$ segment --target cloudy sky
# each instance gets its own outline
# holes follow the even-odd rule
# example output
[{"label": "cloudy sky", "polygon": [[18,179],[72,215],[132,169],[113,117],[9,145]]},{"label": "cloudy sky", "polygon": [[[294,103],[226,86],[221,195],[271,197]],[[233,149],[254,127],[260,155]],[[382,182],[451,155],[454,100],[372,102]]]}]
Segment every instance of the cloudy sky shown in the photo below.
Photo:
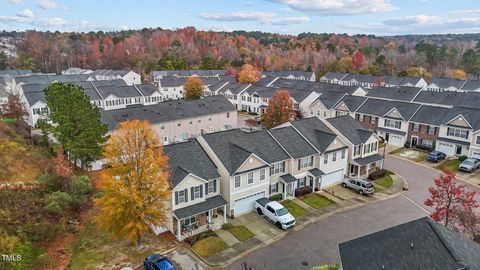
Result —
[{"label": "cloudy sky", "polygon": [[252,0],[248,1],[180,0],[156,0],[118,1],[106,0],[0,0],[0,30],[22,30],[27,29],[73,31],[136,29],[147,27],[177,28],[192,26],[204,30],[228,31],[235,30],[255,30],[293,34],[308,32],[362,33],[383,35],[406,34],[455,33],[480,33],[480,0],[301,0]]}]

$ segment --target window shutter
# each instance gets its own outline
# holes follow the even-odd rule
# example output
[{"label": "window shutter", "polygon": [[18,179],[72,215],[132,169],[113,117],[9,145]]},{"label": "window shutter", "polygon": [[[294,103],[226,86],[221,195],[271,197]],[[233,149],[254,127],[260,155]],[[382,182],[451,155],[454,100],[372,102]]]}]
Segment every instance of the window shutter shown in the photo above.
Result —
[{"label": "window shutter", "polygon": [[469,131],[467,129],[466,133],[466,137],[467,139],[469,135]]},{"label": "window shutter", "polygon": [[270,168],[270,175],[273,175],[273,164]]},{"label": "window shutter", "polygon": [[178,205],[178,193],[176,190],[175,195],[175,205]]},{"label": "window shutter", "polygon": [[205,195],[208,195],[208,187],[209,183],[205,183]]},{"label": "window shutter", "polygon": [[285,172],[285,161],[283,161],[282,164],[283,165],[282,168],[282,172]]},{"label": "window shutter", "polygon": [[185,202],[188,202],[188,189],[184,189]]},{"label": "window shutter", "polygon": [[203,196],[203,190],[202,185],[199,186],[200,190],[200,198],[204,197]]},{"label": "window shutter", "polygon": [[214,192],[218,191],[217,190],[217,180],[215,179],[213,180],[214,188]]},{"label": "window shutter", "polygon": [[298,170],[300,170],[301,163],[301,159],[299,159],[298,162]]},{"label": "window shutter", "polygon": [[276,190],[278,193],[278,182],[274,185],[276,185]]},{"label": "window shutter", "polygon": [[269,194],[273,193],[272,192],[272,189],[270,184],[269,186]]},{"label": "window shutter", "polygon": [[414,123],[410,123],[410,130],[414,131],[412,130],[414,130],[414,126],[415,124]]},{"label": "window shutter", "polygon": [[313,156],[311,156],[310,159],[310,166],[313,166]]},{"label": "window shutter", "polygon": [[194,198],[194,187],[191,187],[191,199],[193,202]]}]

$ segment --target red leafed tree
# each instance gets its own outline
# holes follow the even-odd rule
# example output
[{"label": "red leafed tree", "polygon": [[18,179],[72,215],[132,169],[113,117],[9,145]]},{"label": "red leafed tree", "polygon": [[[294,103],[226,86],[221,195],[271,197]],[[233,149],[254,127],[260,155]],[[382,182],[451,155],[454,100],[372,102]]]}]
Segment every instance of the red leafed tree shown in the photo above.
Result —
[{"label": "red leafed tree", "polygon": [[288,90],[279,90],[272,95],[268,102],[268,107],[262,117],[261,121],[262,125],[266,128],[272,128],[294,119],[295,115],[294,106],[289,94]]},{"label": "red leafed tree", "polygon": [[362,66],[364,61],[364,57],[362,53],[358,51],[357,51],[353,53],[352,58],[352,63],[353,67],[357,70]]},{"label": "red leafed tree", "polygon": [[56,175],[64,179],[66,179],[72,176],[72,169],[70,165],[66,159],[65,160],[63,148],[61,144],[57,144],[57,156],[52,158],[53,160]]},{"label": "red leafed tree", "polygon": [[1,106],[0,107],[0,116],[7,118],[9,118],[22,119],[23,117],[28,115],[28,112],[22,102],[19,95],[10,94],[9,93],[7,102]]},{"label": "red leafed tree", "polygon": [[445,169],[441,175],[438,178],[434,179],[435,186],[428,189],[431,197],[423,203],[427,206],[433,207],[434,209],[430,216],[434,221],[441,222],[446,226],[455,227],[458,223],[461,215],[467,214],[474,209],[479,207],[475,199],[476,191],[470,191],[463,185],[458,185],[455,180],[455,173]]}]

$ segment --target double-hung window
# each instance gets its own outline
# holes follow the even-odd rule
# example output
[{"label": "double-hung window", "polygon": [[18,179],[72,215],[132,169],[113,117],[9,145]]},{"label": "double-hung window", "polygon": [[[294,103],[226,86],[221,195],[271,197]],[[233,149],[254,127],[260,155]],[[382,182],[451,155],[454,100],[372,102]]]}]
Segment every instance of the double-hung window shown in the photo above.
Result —
[{"label": "double-hung window", "polygon": [[239,177],[238,175],[234,177],[234,188],[236,189],[241,187],[241,180],[240,175]]},{"label": "double-hung window", "polygon": [[335,162],[337,159],[337,154],[338,153],[334,152],[332,154],[332,162]]},{"label": "double-hung window", "polygon": [[346,154],[346,150],[344,148],[341,152],[341,158],[342,160],[345,159]]},{"label": "double-hung window", "polygon": [[327,164],[328,162],[328,154],[325,154],[324,157],[324,162],[322,163]]},{"label": "double-hung window", "polygon": [[384,122],[385,127],[389,127],[399,129],[401,128],[401,121],[397,121],[389,119],[385,119],[385,124]]},{"label": "double-hung window", "polygon": [[248,172],[247,177],[247,184],[249,185],[253,184],[253,172]]},{"label": "double-hung window", "polygon": [[456,128],[448,127],[447,131],[447,135],[450,136],[467,139],[468,137],[469,132],[467,130]]},{"label": "double-hung window", "polygon": [[266,171],[267,170],[263,169],[261,170],[260,171],[260,175],[259,180],[260,182],[265,180],[266,178]]},{"label": "double-hung window", "polygon": [[309,156],[307,157],[306,157],[299,159],[299,164],[298,169],[301,169],[312,166],[313,164],[313,156]]},{"label": "double-hung window", "polygon": [[414,123],[412,129],[414,132],[419,132],[420,130],[420,124]]},{"label": "double-hung window", "polygon": [[276,163],[272,165],[271,170],[271,175],[277,174],[279,173],[283,173],[284,171],[284,162],[278,162],[280,163]]},{"label": "double-hung window", "polygon": [[435,133],[436,128],[433,126],[428,126],[427,129],[427,133],[431,135],[434,135]]},{"label": "double-hung window", "polygon": [[298,187],[304,187],[306,184],[306,177],[300,177],[302,178],[298,179]]},{"label": "double-hung window", "polygon": [[208,193],[214,193],[216,190],[216,186],[215,188],[216,182],[214,179],[213,181],[209,181],[208,184]]},{"label": "double-hung window", "polygon": [[178,203],[182,203],[185,202],[185,190],[181,190],[177,192]]},{"label": "double-hung window", "polygon": [[194,187],[194,199],[200,198],[201,196],[201,186],[198,186]]}]

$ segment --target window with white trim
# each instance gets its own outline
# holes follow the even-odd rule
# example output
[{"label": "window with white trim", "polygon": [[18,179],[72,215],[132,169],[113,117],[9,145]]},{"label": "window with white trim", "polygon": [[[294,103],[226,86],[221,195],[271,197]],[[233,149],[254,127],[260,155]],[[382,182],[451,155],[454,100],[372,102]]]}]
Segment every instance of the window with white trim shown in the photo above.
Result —
[{"label": "window with white trim", "polygon": [[253,172],[248,172],[247,177],[247,184],[249,185],[253,184]]},{"label": "window with white trim", "polygon": [[341,152],[341,158],[342,160],[345,159],[346,154],[346,150],[344,148]]},{"label": "window with white trim", "polygon": [[178,203],[182,203],[185,202],[185,190],[181,190],[177,192],[177,195]]},{"label": "window with white trim", "polygon": [[201,186],[197,186],[195,187],[194,188],[194,199],[201,198],[201,190],[200,192]]},{"label": "window with white trim", "polygon": [[216,181],[214,180],[210,181],[208,183],[208,191],[209,195],[210,193],[214,193],[215,191],[215,187]]},{"label": "window with white trim", "polygon": [[476,144],[480,145],[480,136],[476,136]]},{"label": "window with white trim", "polygon": [[278,184],[271,184],[270,187],[270,193],[274,193],[278,192],[277,185]]},{"label": "window with white trim", "polygon": [[263,169],[261,170],[260,171],[260,175],[259,180],[260,182],[265,180],[266,178],[266,171],[267,170]]},{"label": "window with white trim", "polygon": [[271,175],[277,174],[279,173],[283,173],[284,171],[284,162],[278,162],[280,163],[276,163],[272,165],[271,170]]},{"label": "window with white trim", "polygon": [[311,167],[313,164],[313,158],[312,156],[308,156],[308,157],[301,158],[300,161],[299,169],[302,169],[307,167]]},{"label": "window with white trim", "polygon": [[324,157],[324,162],[322,163],[327,164],[328,162],[328,154],[325,154]]},{"label": "window with white trim", "polygon": [[415,132],[419,132],[420,130],[420,124],[414,123],[413,122],[412,130]]},{"label": "window with white trim", "polygon": [[334,152],[332,154],[332,162],[335,162],[337,159],[337,154],[338,153]]},{"label": "window with white trim", "polygon": [[306,177],[300,177],[302,178],[298,179],[298,186],[299,188],[302,187],[306,186]]},{"label": "window with white trim", "polygon": [[447,135],[449,136],[461,138],[467,139],[468,137],[469,132],[466,130],[457,128],[449,127],[448,127],[447,131]]},{"label": "window with white trim", "polygon": [[384,127],[387,127],[399,129],[401,128],[401,121],[397,121],[389,119],[385,119],[384,125],[386,126]]},{"label": "window with white trim", "polygon": [[234,188],[236,189],[241,187],[241,180],[240,176],[235,176],[234,179]]}]

